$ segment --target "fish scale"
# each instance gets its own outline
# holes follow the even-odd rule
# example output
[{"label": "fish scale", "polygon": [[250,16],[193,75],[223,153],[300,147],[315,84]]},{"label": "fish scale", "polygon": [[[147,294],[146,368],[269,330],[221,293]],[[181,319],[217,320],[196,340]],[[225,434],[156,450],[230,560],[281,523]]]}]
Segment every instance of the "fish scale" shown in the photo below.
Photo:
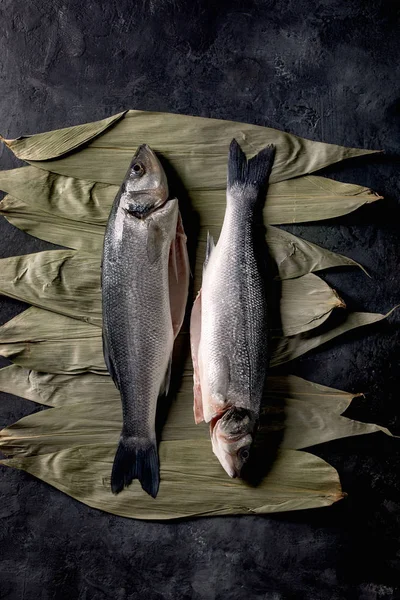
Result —
[{"label": "fish scale", "polygon": [[185,237],[176,198],[168,200],[168,188],[165,174],[156,156],[147,145],[138,148],[125,179],[113,203],[105,233],[102,268],[103,342],[105,363],[121,395],[123,418],[123,425],[111,476],[111,485],[113,493],[119,493],[135,479],[139,479],[144,490],[155,498],[159,487],[159,467],[155,423],[158,397],[168,392],[171,360],[174,341],[183,321],[188,292],[189,270]]},{"label": "fish scale", "polygon": [[209,423],[213,450],[228,474],[232,477],[240,476],[242,468],[248,459],[259,416],[266,383],[268,363],[268,341],[267,296],[268,274],[266,259],[265,230],[263,224],[263,209],[275,151],[274,147],[267,147],[248,161],[239,146],[234,139],[230,146],[228,166],[227,204],[220,236],[215,248],[212,239],[208,239],[207,255],[203,273],[202,288],[195,302],[191,317],[191,346],[194,369],[194,410],[196,423],[204,420]]},{"label": "fish scale", "polygon": [[[154,263],[150,262],[146,251],[148,222],[138,220],[132,221],[125,229],[123,237],[119,245],[115,247],[112,232],[114,221],[110,220],[111,233],[107,237],[105,249],[103,271],[107,272],[110,266],[110,280],[104,286],[103,299],[107,313],[104,330],[108,340],[113,340],[107,345],[114,363],[118,365],[118,380],[123,403],[124,423],[124,434],[128,436],[147,437],[154,436],[154,428],[155,402],[146,402],[142,400],[148,397],[157,398],[161,383],[165,375],[173,342],[173,335],[168,292],[168,267],[170,246],[175,234],[177,215],[176,199],[175,206],[170,204],[166,216],[166,227],[160,240],[160,256]],[[112,263],[107,265],[108,255],[112,255]],[[128,257],[135,257],[134,261]]]},{"label": "fish scale", "polygon": [[[227,405],[240,406],[258,412],[263,392],[265,367],[267,359],[267,341],[265,275],[259,267],[256,253],[260,251],[253,232],[257,215],[253,212],[243,210],[240,196],[238,192],[237,197],[228,199],[224,222],[218,243],[212,252],[204,274],[202,289],[202,331],[199,351],[203,356],[207,355],[209,368],[216,378],[210,376],[205,389],[211,398],[218,393],[222,394]],[[208,405],[206,421],[215,416],[213,406]],[[225,374],[221,372],[221,368],[227,370]]]}]

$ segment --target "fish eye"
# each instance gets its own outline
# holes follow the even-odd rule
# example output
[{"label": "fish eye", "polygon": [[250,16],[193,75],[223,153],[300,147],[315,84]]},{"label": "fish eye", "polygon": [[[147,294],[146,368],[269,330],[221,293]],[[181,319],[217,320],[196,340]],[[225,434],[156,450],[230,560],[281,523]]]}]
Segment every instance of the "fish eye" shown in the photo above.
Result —
[{"label": "fish eye", "polygon": [[241,461],[246,462],[248,459],[250,455],[250,451],[248,447],[245,447],[239,450],[239,457]]},{"label": "fish eye", "polygon": [[132,174],[137,177],[141,177],[144,174],[145,170],[143,164],[140,162],[135,162],[132,167]]}]

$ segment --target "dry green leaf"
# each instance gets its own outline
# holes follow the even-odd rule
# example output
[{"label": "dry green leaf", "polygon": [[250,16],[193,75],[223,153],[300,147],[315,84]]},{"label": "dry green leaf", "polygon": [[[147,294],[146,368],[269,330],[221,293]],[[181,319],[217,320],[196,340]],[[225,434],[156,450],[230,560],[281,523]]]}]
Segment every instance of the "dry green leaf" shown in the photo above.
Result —
[{"label": "dry green leaf", "polygon": [[[118,393],[110,377],[97,375],[61,376],[52,376],[22,370],[11,374],[22,396],[43,403],[59,404],[58,408],[30,415],[0,432],[0,447],[4,454],[13,456],[20,455],[27,456],[52,453],[72,447],[92,444],[99,445],[112,442],[117,444],[122,425],[122,410]],[[270,376],[268,383],[268,392],[260,429],[268,436],[279,428],[283,433],[281,448],[298,449],[335,439],[381,431],[391,435],[387,429],[374,424],[362,423],[340,416],[348,407],[354,395],[317,384],[292,376]],[[172,404],[162,435],[162,441],[175,441],[180,440],[193,441],[197,439],[209,440],[208,425],[194,425],[192,401],[192,375],[190,371],[185,371],[182,386]],[[2,382],[8,374],[5,368],[5,374],[0,379],[0,390],[5,391]],[[94,395],[94,389],[89,385],[94,385],[100,396]],[[66,389],[74,394],[70,397],[66,396]],[[76,391],[81,395],[79,402],[75,396]],[[60,406],[60,391],[64,401]],[[39,386],[43,383],[46,392]],[[86,388],[86,396],[81,394]]]},{"label": "dry green leaf", "polygon": [[334,308],[345,307],[345,305],[336,292],[331,288],[320,278],[311,273],[298,278],[283,280],[281,286],[280,314],[283,334],[286,336],[292,336],[312,329],[322,324],[329,316]]},{"label": "dry green leaf", "polygon": [[275,186],[271,186],[267,199],[263,216],[268,224],[290,224],[308,221],[318,221],[338,217],[351,212],[364,205],[372,203],[383,198],[367,187],[342,182],[319,176],[306,176],[282,182]]},{"label": "dry green leaf", "polygon": [[[101,182],[120,184],[125,174],[132,156],[140,143],[148,143],[155,151],[160,152],[169,160],[187,189],[210,189],[211,181],[213,189],[225,189],[227,154],[230,141],[235,136],[247,154],[254,154],[267,144],[273,143],[278,147],[271,177],[271,183],[288,179],[312,172],[344,159],[377,152],[373,150],[349,148],[308,140],[278,130],[243,123],[173,114],[138,111],[129,111],[122,119],[117,115],[118,122],[112,127],[86,145],[87,136],[80,133],[83,126],[79,126],[31,137],[9,145],[17,156],[43,169],[69,176]],[[70,152],[84,142],[85,146],[79,152]],[[85,126],[98,132],[98,123]]]},{"label": "dry green leaf", "polygon": [[[85,445],[94,445],[98,446],[109,443],[113,443],[117,447],[122,425],[122,414],[121,401],[114,392],[114,400],[107,399],[102,403],[95,401],[77,403],[47,410],[29,415],[10,426],[0,431],[0,451],[7,456],[32,456],[52,453],[74,447]],[[208,438],[203,435],[203,440]]]},{"label": "dry green leaf", "polygon": [[[7,194],[0,205],[0,214],[4,215],[10,223],[32,235],[53,243],[76,249],[82,249],[85,253],[98,254],[102,252],[104,234],[105,230],[104,226],[65,218],[47,211],[40,212],[36,206],[32,209],[30,204]],[[279,275],[281,279],[298,277],[310,272],[338,266],[352,266],[363,267],[351,259],[332,252],[275,227],[267,226],[267,240],[270,252],[279,269]],[[207,230],[202,226],[199,236],[197,269],[196,274],[201,275],[201,257],[205,255]],[[214,227],[210,230],[217,240],[219,233],[220,227]],[[221,206],[220,223],[222,223],[224,207]],[[200,286],[201,276],[196,279]],[[76,203],[79,204],[79,197],[77,197]],[[75,213],[80,214],[78,209]]]},{"label": "dry green leaf", "polygon": [[101,331],[98,327],[79,320],[39,308],[33,306],[24,311],[0,327],[0,342],[6,342],[8,343],[30,341],[34,343],[38,342],[51,340],[60,341],[67,339],[76,339],[101,338]]},{"label": "dry green leaf", "polygon": [[[266,236],[269,252],[277,267],[280,279],[288,279],[300,277],[308,273],[334,267],[345,266],[356,266],[365,271],[363,267],[351,259],[323,248],[276,227],[266,226]],[[217,217],[218,225],[201,226],[199,231],[196,266],[194,276],[194,288],[198,290],[201,286],[203,262],[206,255],[207,233],[209,232],[217,242],[221,229],[224,211],[224,207],[221,206]]]},{"label": "dry green leaf", "polygon": [[[28,416],[0,433],[0,449],[14,457],[3,463],[28,471],[87,504],[117,514],[142,518],[169,518],[199,515],[269,512],[328,505],[342,497],[337,471],[320,459],[309,454],[290,450],[341,437],[382,430],[379,426],[359,423],[340,416],[353,396],[293,377],[269,377],[269,402],[262,424],[268,434],[281,426],[283,403],[286,417],[282,448],[269,474],[258,488],[250,488],[242,481],[228,479],[211,451],[207,425],[195,426],[193,420],[191,363],[187,360],[177,395],[171,405],[160,450],[162,485],[156,503],[143,492],[137,482],[117,497],[110,494],[110,471],[121,426],[121,407],[118,393],[104,367],[101,339],[100,257],[105,225],[112,201],[137,145],[145,141],[167,158],[183,182],[200,217],[200,247],[207,227],[219,231],[225,209],[226,164],[229,141],[235,136],[249,156],[271,141],[278,146],[265,212],[267,223],[289,223],[325,219],[343,214],[379,198],[366,188],[312,176],[299,177],[345,158],[373,152],[308,141],[279,131],[250,125],[190,117],[130,111],[107,120],[7,142],[16,155],[39,166],[0,173],[0,187],[9,193],[0,208],[10,222],[31,234],[81,251],[63,250],[5,259],[1,262],[0,292],[36,305],[0,328],[0,352],[26,368],[15,366],[0,370],[0,389],[58,408]],[[382,319],[385,315],[351,314],[341,326],[324,333],[318,327],[341,302],[333,290],[310,272],[331,266],[357,264],[275,228],[268,227],[268,243],[283,280],[281,305],[283,329],[289,337],[279,340],[272,364],[283,363],[350,329]]]},{"label": "dry green leaf", "polygon": [[84,373],[79,375],[63,374],[56,374],[39,372],[13,364],[0,370],[0,391],[17,395],[23,398],[51,407],[60,407],[81,402],[88,404],[92,402],[113,401],[120,403],[119,393],[108,374],[100,375],[89,373]]},{"label": "dry green leaf", "polygon": [[[366,187],[343,183],[321,177],[309,176],[281,182],[274,185],[270,184],[264,210],[264,221],[270,225],[283,224],[291,224],[303,222],[325,220],[341,216],[351,212],[362,206],[376,201],[383,198]],[[221,226],[221,216],[224,212],[226,203],[226,190],[212,190],[194,190],[190,192],[190,198],[193,206],[203,219],[202,223],[209,228]],[[202,207],[207,207],[206,212]]]},{"label": "dry green leaf", "polygon": [[59,156],[72,151],[90,141],[110,127],[123,117],[126,111],[124,111],[111,117],[98,121],[29,136],[22,136],[16,139],[10,140],[6,140],[0,136],[0,138],[12,151],[17,157],[23,160],[36,160],[40,161]]},{"label": "dry green leaf", "polygon": [[299,277],[308,273],[314,272],[334,267],[359,267],[365,272],[365,270],[360,264],[349,258],[334,252],[328,250],[276,227],[267,226],[267,240],[269,251],[274,260],[277,265],[280,279],[289,279]]},{"label": "dry green leaf", "polygon": [[[101,331],[98,327],[72,319],[65,322],[68,332],[57,338],[57,327],[54,323],[62,316],[45,310],[37,319],[32,308],[18,316],[16,326],[13,319],[0,329],[2,343],[0,349],[0,354],[9,358],[16,364],[35,370],[62,374],[92,372],[101,374],[106,372],[102,351]],[[272,354],[271,367],[290,361],[355,328],[375,323],[387,317],[390,313],[386,315],[371,313],[349,313],[341,324],[333,329],[322,332],[317,328],[299,335],[274,339],[275,347]],[[34,331],[36,342],[30,343]],[[180,340],[189,334],[181,332]],[[11,336],[6,333],[12,329],[15,333]],[[79,329],[73,327],[74,323],[79,323]],[[191,373],[189,377],[191,387]],[[15,342],[9,341],[16,338]],[[16,337],[16,331],[20,332]]]},{"label": "dry green leaf", "polygon": [[8,322],[0,328],[0,355],[8,358],[18,365],[39,371],[45,371],[49,373],[80,373],[88,371],[98,373],[107,372],[103,356],[101,333],[101,328],[85,322],[35,307],[31,307]]},{"label": "dry green leaf", "polygon": [[34,167],[29,166],[11,170],[0,171],[0,189],[12,196],[12,201],[3,199],[2,210],[18,212],[22,214],[48,215],[57,218],[72,220],[74,224],[78,222],[105,226],[108,218],[112,203],[120,186],[100,183],[62,176]]},{"label": "dry green leaf", "polygon": [[355,313],[349,313],[343,322],[339,325],[327,331],[321,332],[317,329],[294,336],[276,339],[275,344],[270,363],[272,367],[294,359],[349,331],[356,328],[378,322],[388,317],[392,311],[390,311],[386,314],[354,312]]},{"label": "dry green leaf", "polygon": [[[8,171],[0,171],[0,189],[15,197],[12,206],[3,205],[3,210],[40,214],[47,213],[54,217],[96,224],[106,224],[112,202],[118,191],[118,185],[99,183],[59,175],[32,167],[25,167]],[[294,223],[332,218],[351,212],[363,205],[379,200],[379,196],[366,187],[344,183],[317,176],[306,176],[269,185],[264,215],[266,222],[271,224]],[[208,190],[192,190],[189,195],[195,210],[199,213],[201,221],[208,227],[221,226],[226,202],[226,190],[206,189]]]},{"label": "dry green leaf", "polygon": [[29,303],[33,305],[100,326],[102,322],[101,305],[100,274],[100,259],[70,250],[52,250],[28,255],[5,258],[0,260],[0,293]]},{"label": "dry green leaf", "polygon": [[[0,265],[4,265],[0,277],[0,291],[4,294],[29,302],[34,305],[101,326],[100,255],[98,258],[68,250],[59,250],[2,259]],[[343,306],[343,303],[334,291],[318,277],[312,274],[282,282],[281,299],[281,318],[284,335],[294,335],[317,326],[327,318],[335,306]],[[302,303],[297,301],[302,297]]]},{"label": "dry green leaf", "polygon": [[390,436],[393,436],[387,428],[374,424],[361,422],[341,416],[349,406],[354,397],[361,394],[352,394],[309,381],[292,375],[286,376],[274,376],[269,378],[266,406],[261,425],[267,430],[271,420],[276,420],[278,410],[284,418],[281,425],[283,431],[282,448],[301,449],[333,440],[351,436],[373,433],[381,431]]},{"label": "dry green leaf", "polygon": [[78,249],[82,250],[87,254],[96,254],[100,256],[102,252],[105,230],[105,226],[92,225],[87,223],[74,221],[47,214],[35,214],[23,213],[13,210],[14,200],[19,204],[20,202],[9,195],[8,194],[0,205],[0,214],[4,215],[9,223],[35,237],[63,246],[73,249]]},{"label": "dry green leaf", "polygon": [[210,442],[205,440],[161,442],[160,448],[161,483],[156,502],[144,492],[137,481],[117,496],[112,494],[110,488],[110,474],[115,451],[115,443],[76,447],[55,453],[28,457],[18,457],[0,462],[5,465],[24,470],[90,506],[125,517],[145,519],[168,519],[186,517],[237,514],[260,514],[327,506],[343,498],[338,474],[335,469],[321,459],[305,452],[285,450],[279,452],[269,474],[258,487],[250,487],[241,480],[227,478],[222,468],[210,450]]}]

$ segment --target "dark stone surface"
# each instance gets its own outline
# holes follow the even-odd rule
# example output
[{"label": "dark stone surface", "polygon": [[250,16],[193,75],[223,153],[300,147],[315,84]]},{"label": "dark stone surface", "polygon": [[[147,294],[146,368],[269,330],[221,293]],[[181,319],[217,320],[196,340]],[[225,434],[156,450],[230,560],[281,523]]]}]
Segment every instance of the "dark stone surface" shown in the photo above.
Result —
[{"label": "dark stone surface", "polygon": [[[399,6],[395,0],[289,0],[283,1],[121,0],[83,1],[37,0],[26,3],[3,0],[0,4],[0,131],[7,138],[102,118],[128,107],[234,119],[275,127],[317,140],[386,150],[386,155],[347,163],[329,169],[330,177],[371,186],[387,199],[339,220],[289,228],[297,234],[355,258],[369,269],[371,280],[355,270],[326,273],[326,279],[337,288],[352,309],[383,312],[400,302],[398,279],[399,249],[399,44],[398,40]],[[312,450],[337,467],[349,499],[332,508],[267,517],[217,518],[165,524],[127,520],[92,510],[22,472],[0,468],[0,597],[9,600],[75,599],[84,600],[182,599],[227,600],[335,599],[387,600],[400,597],[399,490],[400,442],[378,434],[323,445]],[[352,334],[292,364],[290,370],[313,380],[347,390],[367,392],[350,410],[353,417],[386,425],[399,435],[399,315],[394,314],[388,322]],[[2,219],[0,226],[1,257],[50,247],[17,231]],[[6,425],[37,409],[34,404],[1,393],[0,426]],[[22,309],[22,304],[1,298],[2,323]],[[18,163],[2,146],[0,168],[9,168]]]}]

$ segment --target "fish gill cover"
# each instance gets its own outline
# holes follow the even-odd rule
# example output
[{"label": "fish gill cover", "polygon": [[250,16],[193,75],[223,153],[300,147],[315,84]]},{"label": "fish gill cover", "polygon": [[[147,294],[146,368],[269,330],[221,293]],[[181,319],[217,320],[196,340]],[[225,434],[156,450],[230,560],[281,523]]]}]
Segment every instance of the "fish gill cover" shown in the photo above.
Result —
[{"label": "fish gill cover", "polygon": [[[193,291],[199,288],[208,229],[217,239],[224,215],[228,144],[234,136],[248,155],[273,142],[277,149],[264,212],[269,250],[276,267],[276,281],[280,288],[280,319],[273,323],[274,343],[271,367],[288,362],[350,330],[382,320],[388,315],[347,311],[339,295],[314,273],[335,266],[362,268],[357,262],[301,239],[272,225],[314,221],[341,216],[382,197],[364,187],[310,174],[337,161],[378,151],[349,148],[307,140],[277,130],[248,124],[165,113],[127,111],[101,121],[5,141],[14,154],[31,165],[0,173],[0,188],[7,193],[0,210],[10,223],[34,236],[68,248],[2,259],[0,263],[0,292],[33,305],[0,328],[0,353],[15,363],[0,370],[0,389],[52,408],[24,418],[0,432],[0,449],[6,457],[1,464],[24,470],[90,506],[122,516],[147,519],[167,519],[208,515],[269,513],[330,505],[343,497],[338,473],[330,464],[302,448],[344,437],[388,430],[377,425],[360,422],[341,416],[355,395],[289,375],[275,374],[272,367],[260,431],[268,438],[279,437],[279,445],[270,456],[265,448],[258,456],[267,473],[257,486],[227,477],[212,451],[207,427],[193,424],[192,362],[186,355],[162,432],[160,448],[161,486],[156,501],[149,497],[136,482],[116,497],[110,491],[110,473],[122,423],[120,398],[104,364],[101,337],[100,263],[105,227],[111,205],[134,152],[144,142],[164,157],[183,185],[187,196],[180,199],[193,260],[192,228],[198,243],[193,269]],[[177,340],[180,350],[188,347],[188,331],[185,325]],[[330,314],[341,310],[342,318],[331,327]]]}]

